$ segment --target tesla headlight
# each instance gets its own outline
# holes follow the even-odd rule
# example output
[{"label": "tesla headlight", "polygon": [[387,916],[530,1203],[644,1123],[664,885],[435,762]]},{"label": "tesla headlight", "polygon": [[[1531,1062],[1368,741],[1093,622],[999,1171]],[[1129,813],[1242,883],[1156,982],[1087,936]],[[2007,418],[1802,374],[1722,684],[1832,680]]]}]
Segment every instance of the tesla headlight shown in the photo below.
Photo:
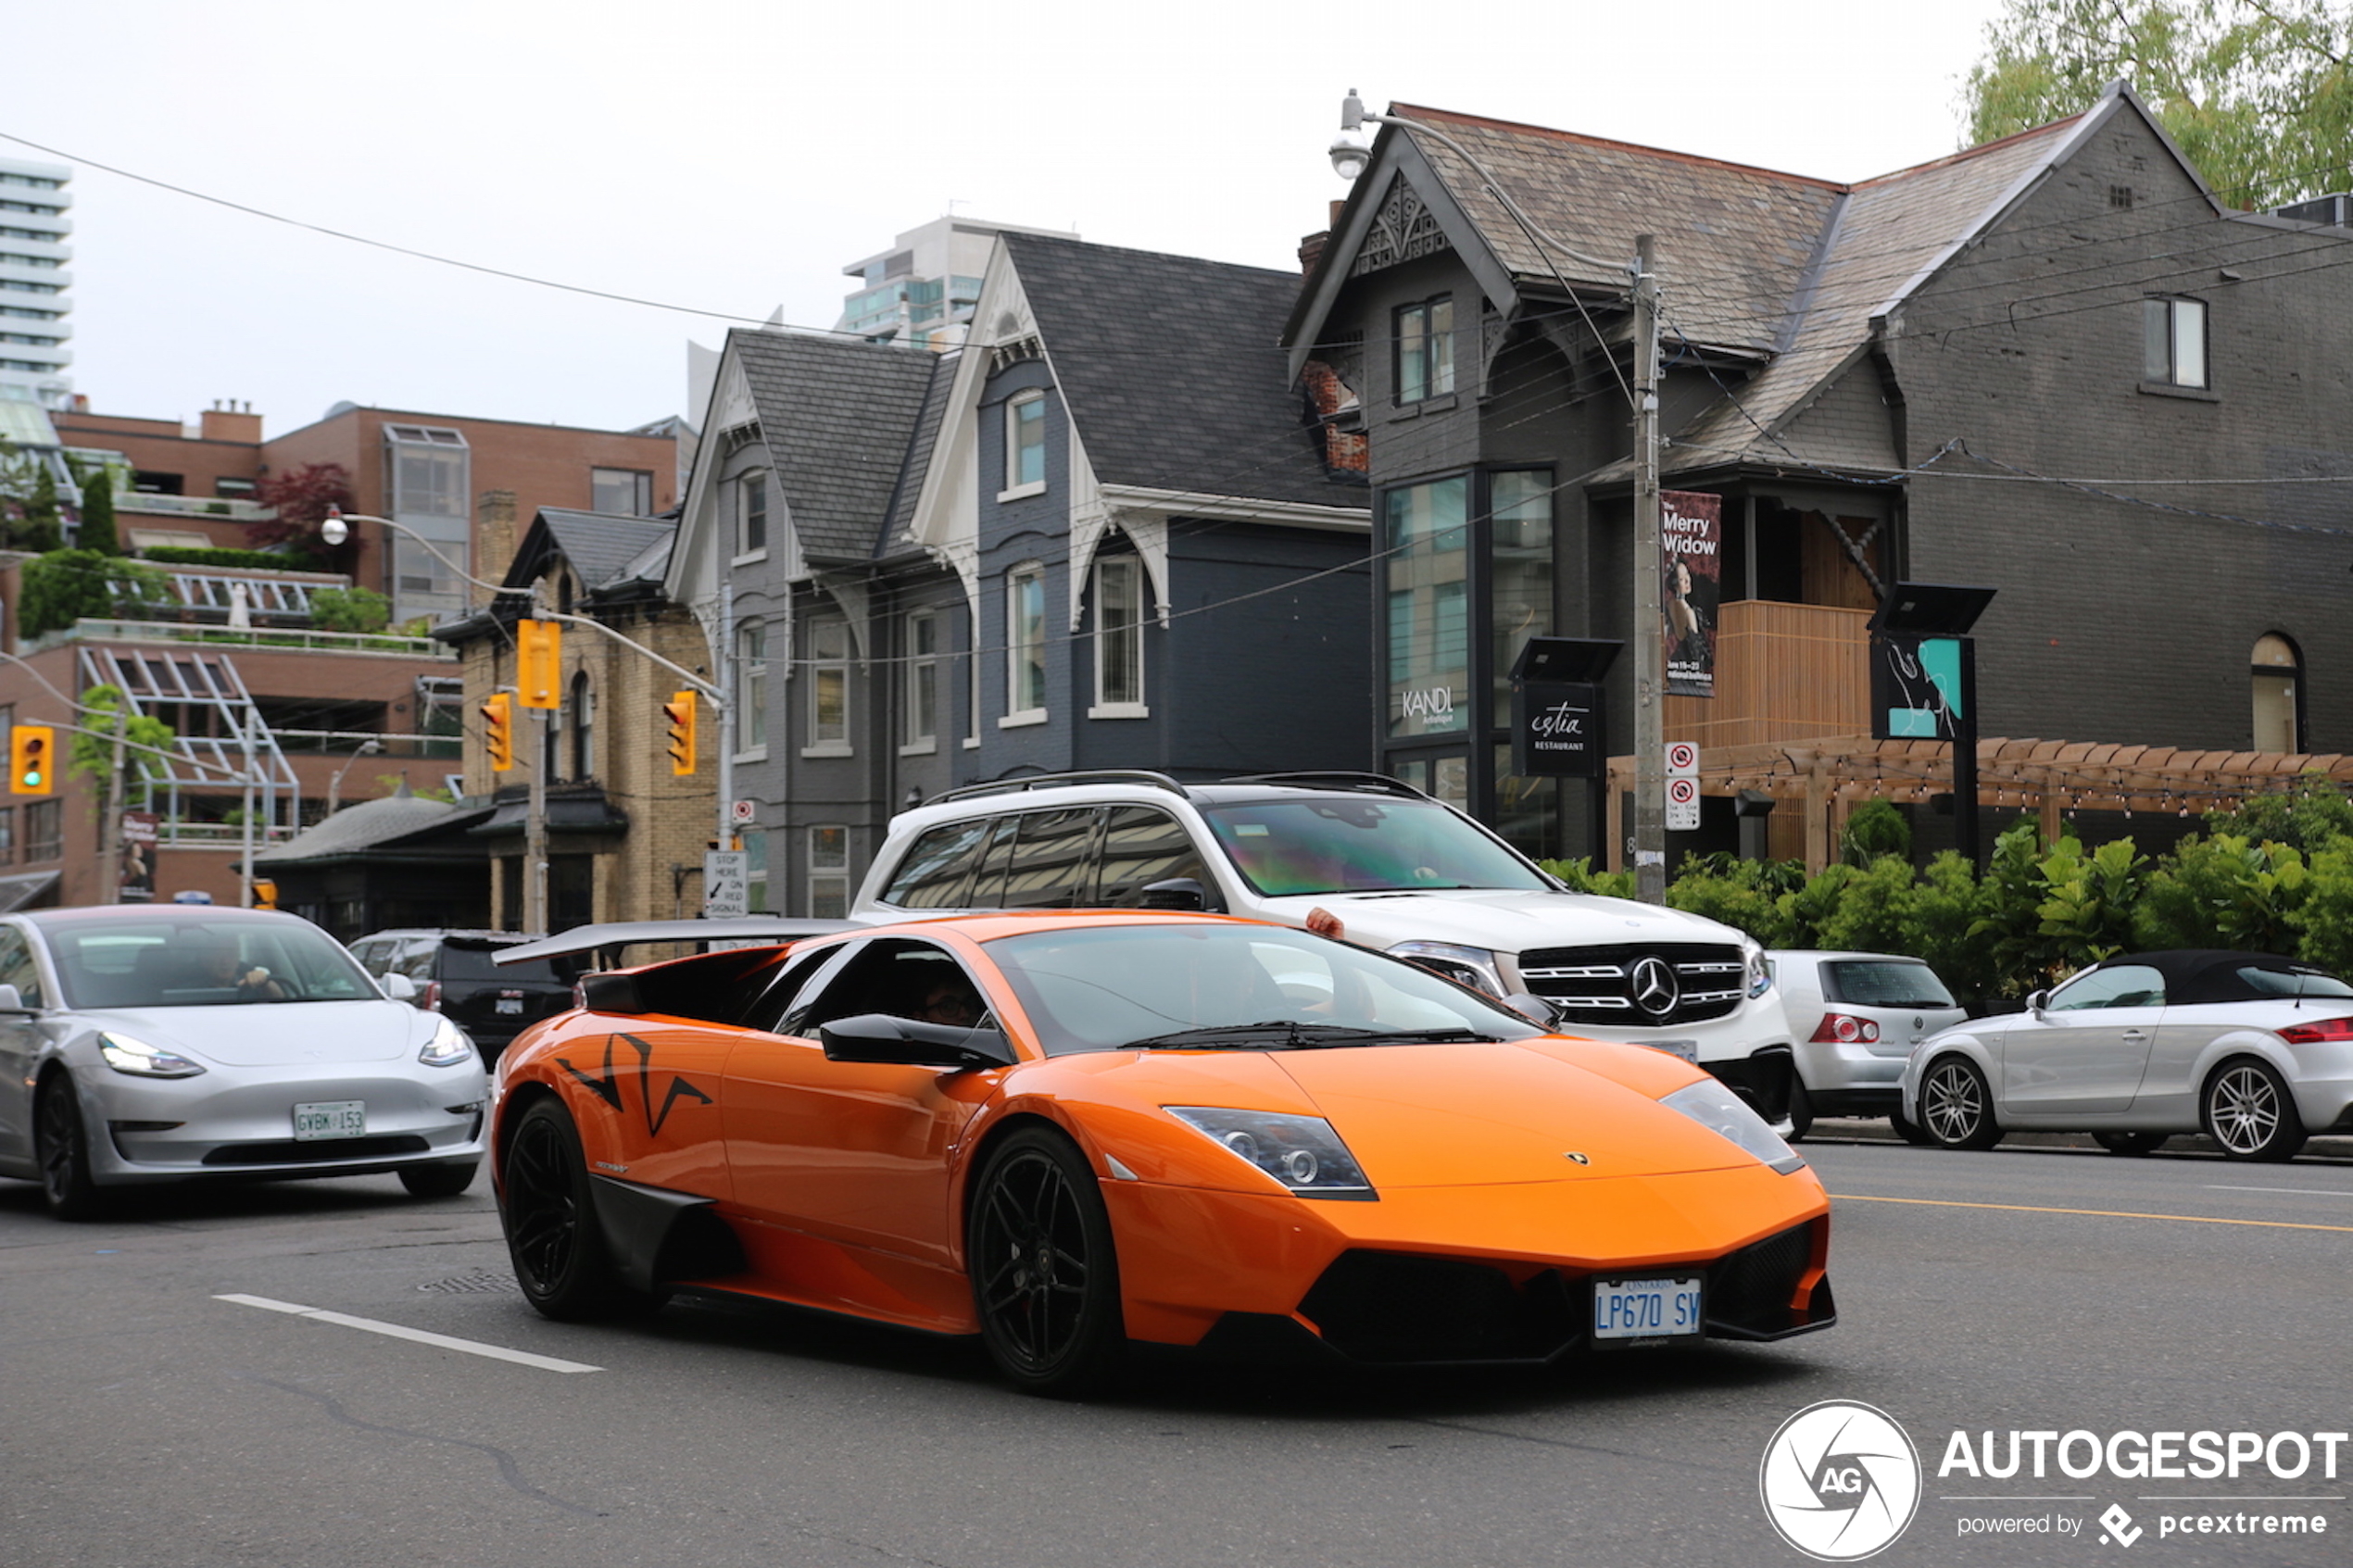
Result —
[{"label": "tesla headlight", "polygon": [[1490,949],[1426,941],[1407,941],[1387,949],[1392,955],[1499,999],[1510,993],[1502,980],[1494,953]]},{"label": "tesla headlight", "polygon": [[98,1050],[109,1068],[125,1074],[154,1078],[188,1078],[206,1073],[205,1067],[193,1060],[124,1035],[109,1032],[97,1035]]},{"label": "tesla headlight", "polygon": [[1743,943],[1747,996],[1752,999],[1763,996],[1773,985],[1772,975],[1763,947],[1751,939]]},{"label": "tesla headlight", "polygon": [[419,1053],[419,1060],[427,1065],[444,1067],[458,1065],[473,1055],[472,1044],[460,1028],[445,1016],[435,1015],[436,1022],[433,1035]]},{"label": "tesla headlight", "polygon": [[1805,1161],[1761,1117],[1718,1080],[1710,1077],[1665,1097],[1658,1103],[1681,1113],[1743,1148],[1780,1173],[1787,1174],[1804,1167]]},{"label": "tesla headlight", "polygon": [[1330,1124],[1321,1118],[1227,1109],[1164,1106],[1168,1113],[1246,1162],[1271,1176],[1293,1193],[1305,1198],[1369,1200],[1377,1197],[1360,1167]]}]

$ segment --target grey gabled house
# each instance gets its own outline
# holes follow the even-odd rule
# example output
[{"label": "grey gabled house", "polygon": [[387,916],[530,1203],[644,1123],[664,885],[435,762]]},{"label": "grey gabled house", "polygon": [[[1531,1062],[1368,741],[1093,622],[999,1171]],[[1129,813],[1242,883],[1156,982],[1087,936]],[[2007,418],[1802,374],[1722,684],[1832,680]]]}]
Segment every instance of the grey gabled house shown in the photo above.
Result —
[{"label": "grey gabled house", "polygon": [[1286,374],[1277,337],[1300,282],[1294,274],[1010,232],[999,240],[966,344],[945,356],[794,332],[734,332],[724,352],[667,588],[717,635],[723,595],[730,604],[735,797],[752,803],[748,845],[768,909],[824,915],[843,907],[895,809],[954,785],[1047,771],[1147,768],[1195,779],[1261,771],[1365,768],[1371,761],[1364,716],[1370,661],[1364,476]]}]

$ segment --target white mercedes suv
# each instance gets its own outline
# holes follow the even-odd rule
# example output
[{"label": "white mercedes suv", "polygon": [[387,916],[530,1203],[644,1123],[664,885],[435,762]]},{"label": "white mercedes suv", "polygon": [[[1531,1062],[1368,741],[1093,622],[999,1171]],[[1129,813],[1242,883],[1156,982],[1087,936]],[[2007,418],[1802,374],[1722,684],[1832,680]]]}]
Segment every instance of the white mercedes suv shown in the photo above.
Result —
[{"label": "white mercedes suv", "polygon": [[955,910],[1114,907],[1204,909],[1315,929],[1406,958],[1499,998],[1531,994],[1551,1006],[1561,1031],[1651,1046],[1700,1063],[1776,1121],[1787,1111],[1793,1048],[1787,1022],[1759,946],[1735,928],[1667,908],[1573,893],[1468,816],[1393,779],[1363,773],[1265,774],[1189,785],[1151,771],[1050,774],[960,788],[896,816],[850,914],[875,922]]}]

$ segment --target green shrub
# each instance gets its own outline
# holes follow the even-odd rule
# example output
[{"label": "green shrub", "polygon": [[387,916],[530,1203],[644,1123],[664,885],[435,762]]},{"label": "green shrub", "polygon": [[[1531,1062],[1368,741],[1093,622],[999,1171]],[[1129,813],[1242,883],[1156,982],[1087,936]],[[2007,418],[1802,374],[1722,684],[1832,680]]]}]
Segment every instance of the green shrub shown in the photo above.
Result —
[{"label": "green shrub", "polygon": [[1893,856],[1908,861],[1913,845],[1910,823],[1899,809],[1884,799],[1871,799],[1856,807],[1850,815],[1842,837],[1842,857],[1847,865],[1864,867],[1880,858]]},{"label": "green shrub", "polygon": [[206,548],[177,546],[155,546],[143,551],[145,558],[153,562],[213,567],[228,570],[294,571],[314,571],[320,569],[316,561],[282,553],[228,548]]},{"label": "green shrub", "polygon": [[1631,870],[1611,872],[1594,871],[1591,856],[1571,859],[1548,859],[1538,862],[1542,869],[1564,883],[1569,891],[1626,898],[1633,897],[1634,879]]},{"label": "green shrub", "polygon": [[167,575],[150,566],[92,550],[51,550],[23,564],[18,606],[19,635],[33,636],[71,626],[80,618],[102,619],[164,600],[169,593]]},{"label": "green shrub", "polygon": [[346,589],[323,588],[309,595],[313,624],[316,629],[354,633],[374,633],[384,632],[390,619],[390,602],[385,596],[362,586]]},{"label": "green shrub", "polygon": [[1860,870],[1851,870],[1833,904],[1818,923],[1818,944],[1823,948],[1894,953],[1908,951],[1918,881],[1908,859],[1890,854],[1880,857]]},{"label": "green shrub", "polygon": [[2276,842],[2256,843],[2228,833],[2183,840],[2151,876],[2133,916],[2134,942],[2143,948],[2214,947],[2248,951],[2291,953],[2303,937],[2297,916],[2313,886],[2305,856],[2291,845]]},{"label": "green shrub", "polygon": [[1689,859],[1666,893],[1666,902],[1671,907],[1742,929],[1768,947],[1786,947],[1786,924],[1778,901],[1805,880],[1802,862],[1748,860],[1727,855],[1715,855]]}]

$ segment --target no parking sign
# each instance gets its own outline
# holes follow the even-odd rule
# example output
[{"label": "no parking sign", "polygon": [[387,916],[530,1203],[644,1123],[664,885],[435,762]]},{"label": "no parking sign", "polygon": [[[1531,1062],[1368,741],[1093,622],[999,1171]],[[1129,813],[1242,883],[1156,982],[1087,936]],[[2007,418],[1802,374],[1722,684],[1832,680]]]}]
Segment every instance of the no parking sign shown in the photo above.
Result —
[{"label": "no parking sign", "polygon": [[1696,831],[1700,825],[1700,791],[1698,783],[1699,753],[1696,745],[1689,742],[1670,742],[1666,747],[1666,830],[1670,831]]}]

